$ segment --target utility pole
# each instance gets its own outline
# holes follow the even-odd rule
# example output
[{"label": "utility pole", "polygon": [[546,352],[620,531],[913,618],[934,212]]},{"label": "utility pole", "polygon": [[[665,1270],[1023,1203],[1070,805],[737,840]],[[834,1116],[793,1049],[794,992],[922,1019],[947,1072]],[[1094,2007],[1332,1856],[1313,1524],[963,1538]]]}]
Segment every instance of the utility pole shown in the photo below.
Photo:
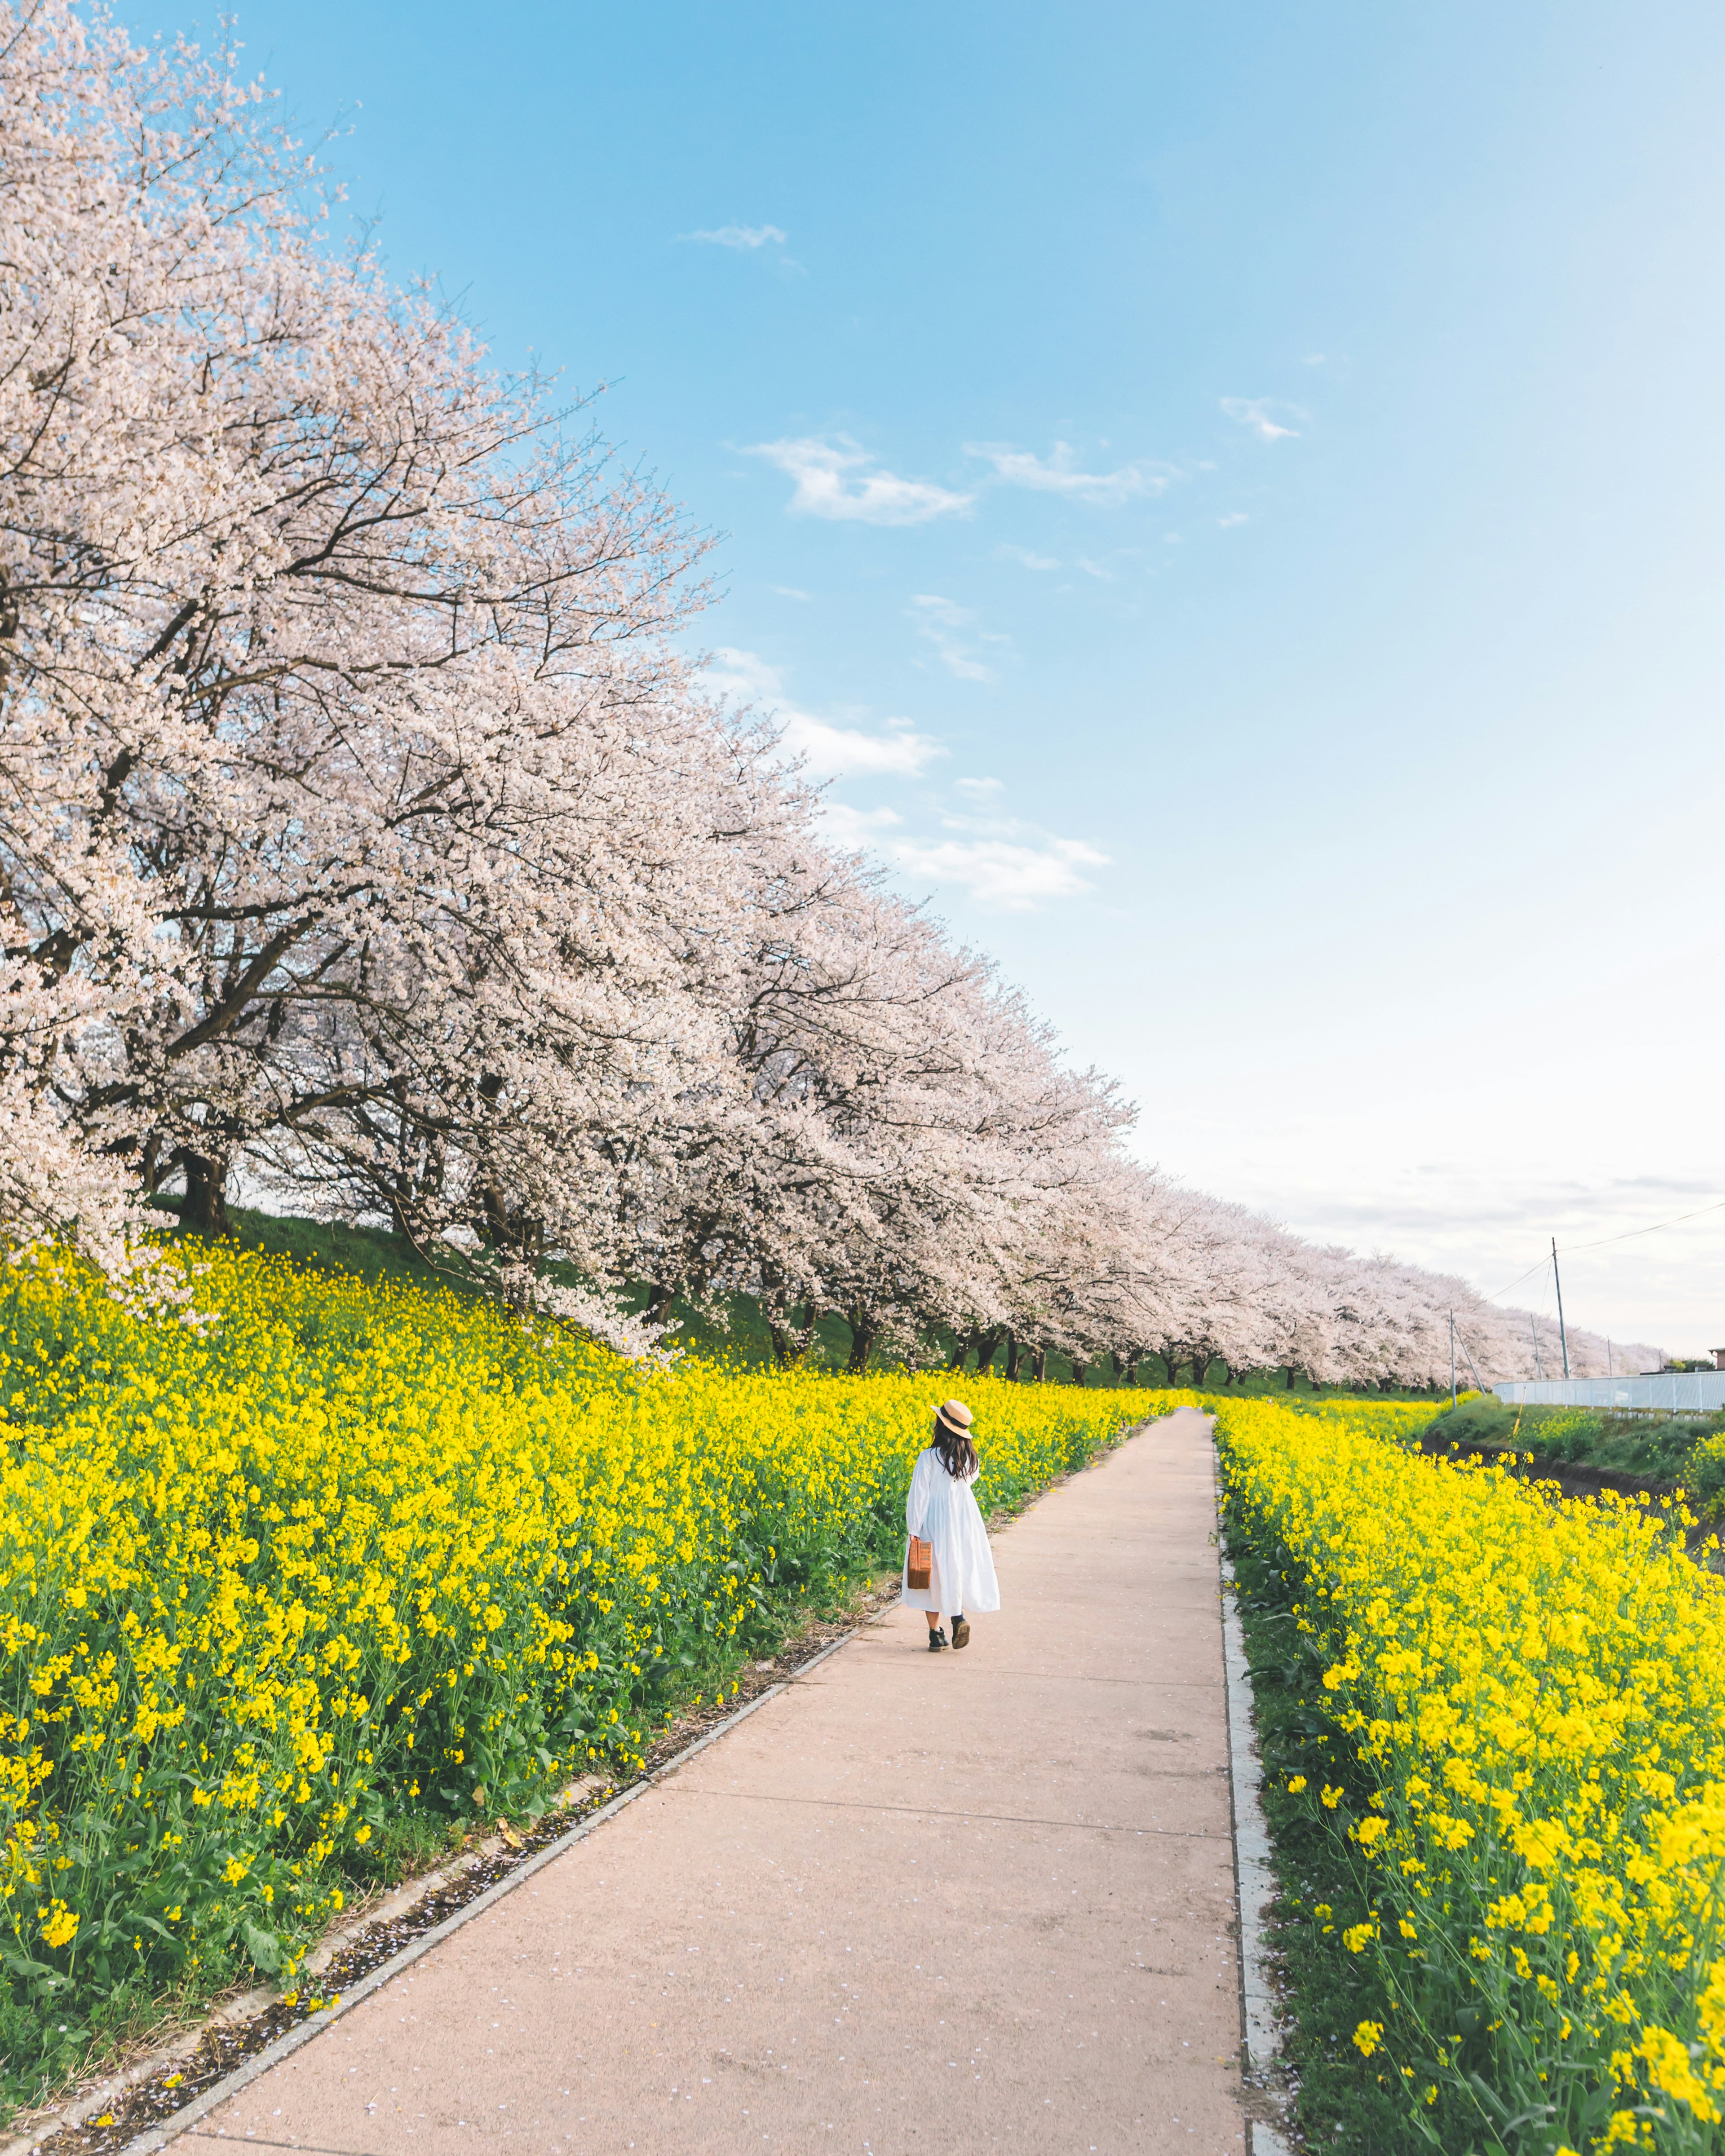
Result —
[{"label": "utility pole", "polygon": [[1464,1337],[1458,1334],[1458,1338],[1469,1368],[1472,1374],[1475,1388],[1484,1394],[1488,1389],[1484,1384]]},{"label": "utility pole", "polygon": [[1562,1348],[1564,1378],[1567,1382],[1569,1377],[1569,1369],[1567,1349],[1567,1339],[1563,1312],[1560,1276],[1558,1272],[1557,1248],[1554,1236],[1552,1240],[1552,1253]]},{"label": "utility pole", "polygon": [[1451,1384],[1451,1404],[1453,1411],[1456,1404],[1457,1398],[1455,1362],[1455,1315],[1453,1308],[1450,1313],[1450,1362]]},{"label": "utility pole", "polygon": [[1612,1345],[1609,1336],[1607,1336],[1608,1364],[1608,1379],[1613,1376],[1612,1358]]}]

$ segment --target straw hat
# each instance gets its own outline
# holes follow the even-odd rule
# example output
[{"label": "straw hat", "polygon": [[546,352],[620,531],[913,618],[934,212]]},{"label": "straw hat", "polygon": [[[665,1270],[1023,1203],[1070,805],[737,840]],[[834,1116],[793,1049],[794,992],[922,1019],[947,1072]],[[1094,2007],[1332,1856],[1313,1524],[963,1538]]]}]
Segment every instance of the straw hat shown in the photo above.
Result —
[{"label": "straw hat", "polygon": [[954,1435],[961,1437],[968,1436],[973,1419],[972,1412],[965,1404],[956,1399],[949,1399],[941,1404],[937,1412],[937,1420]]}]

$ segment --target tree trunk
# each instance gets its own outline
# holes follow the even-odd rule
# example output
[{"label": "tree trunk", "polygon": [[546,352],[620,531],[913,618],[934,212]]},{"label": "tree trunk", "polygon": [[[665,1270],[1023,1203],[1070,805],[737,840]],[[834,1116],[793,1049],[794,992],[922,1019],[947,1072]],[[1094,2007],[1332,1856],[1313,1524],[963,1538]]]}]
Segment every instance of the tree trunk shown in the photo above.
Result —
[{"label": "tree trunk", "polygon": [[224,1207],[228,1163],[179,1147],[174,1153],[172,1164],[184,1169],[187,1189],[181,1210],[182,1223],[212,1241],[230,1233],[230,1223]]},{"label": "tree trunk", "polygon": [[1034,1353],[1032,1368],[1034,1380],[1040,1383],[1045,1381],[1047,1349],[1044,1347],[1038,1347]]},{"label": "tree trunk", "polygon": [[813,1326],[799,1327],[768,1319],[768,1323],[776,1366],[782,1370],[808,1353],[813,1335]]},{"label": "tree trunk", "polygon": [[408,1262],[418,1262],[423,1255],[413,1228],[413,1224],[398,1190],[386,1194],[391,1225],[391,1232],[406,1245]]},{"label": "tree trunk", "polygon": [[1284,1382],[1286,1389],[1293,1389],[1295,1382],[1295,1373],[1294,1366],[1289,1365],[1284,1368]]},{"label": "tree trunk", "polygon": [[1071,1365],[1071,1381],[1075,1385],[1082,1386],[1086,1383],[1088,1364],[1085,1362],[1075,1359]]},{"label": "tree trunk", "polygon": [[[485,1185],[482,1194],[484,1239],[490,1247],[530,1265],[536,1265],[544,1255],[544,1223],[529,1213],[524,1206],[511,1208],[503,1188],[495,1183]],[[408,1234],[404,1217],[398,1210],[398,1227]]]},{"label": "tree trunk", "polygon": [[1210,1358],[1207,1353],[1195,1352],[1192,1358],[1192,1390],[1199,1391],[1204,1390]]},{"label": "tree trunk", "polygon": [[1002,1341],[1006,1336],[1006,1327],[997,1327],[981,1335],[978,1343],[978,1375],[986,1375],[991,1371],[995,1356]]},{"label": "tree trunk", "polygon": [[945,1365],[949,1370],[958,1371],[965,1369],[971,1350],[977,1346],[980,1337],[977,1328],[972,1327],[967,1334],[959,1337],[957,1343]]},{"label": "tree trunk", "polygon": [[863,1319],[854,1317],[851,1320],[852,1342],[847,1367],[850,1373],[860,1375],[865,1373],[871,1349],[880,1328]]}]

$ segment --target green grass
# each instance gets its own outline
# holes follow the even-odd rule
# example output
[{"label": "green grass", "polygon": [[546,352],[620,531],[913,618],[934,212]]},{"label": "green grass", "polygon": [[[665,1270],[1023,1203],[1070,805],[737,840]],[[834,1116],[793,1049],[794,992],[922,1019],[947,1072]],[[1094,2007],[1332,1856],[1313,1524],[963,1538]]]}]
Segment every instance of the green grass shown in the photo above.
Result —
[{"label": "green grass", "polygon": [[1516,1406],[1485,1394],[1439,1416],[1423,1436],[1469,1445],[1485,1445],[1531,1452],[1537,1460],[1584,1465],[1614,1472],[1642,1476],[1661,1484],[1692,1483],[1691,1458],[1696,1446],[1725,1427],[1725,1415],[1666,1417],[1557,1405]]},{"label": "green grass", "polygon": [[[354,1275],[372,1286],[389,1279],[424,1284],[431,1271],[408,1240],[386,1229],[343,1225],[229,1206],[234,1240],[243,1249],[286,1255],[309,1268]],[[699,1356],[723,1356],[742,1368],[768,1368],[774,1359],[771,1334],[756,1298],[741,1295],[726,1299],[723,1323],[679,1299],[667,1313],[678,1323],[677,1340]],[[1301,1373],[1289,1386],[1281,1370],[1258,1370],[1224,1378],[1225,1366],[1214,1360],[1200,1373],[1189,1360],[1169,1364],[1160,1354],[1150,1354],[1138,1364],[1137,1381],[1145,1389],[1225,1389],[1239,1396],[1296,1399],[1358,1397],[1353,1389],[1339,1385],[1315,1386]],[[816,1321],[810,1359],[835,1371],[847,1368],[852,1332],[842,1317],[829,1312]],[[452,1247],[438,1247],[438,1276],[458,1290],[485,1293],[484,1282]],[[1088,1388],[1112,1388],[1132,1383],[1105,1360],[1089,1363],[1083,1380]],[[1066,1357],[1050,1352],[1046,1361],[1046,1383],[1071,1383],[1074,1367]],[[947,1362],[957,1344],[956,1336],[942,1329],[930,1343],[929,1353]],[[1405,1400],[1433,1399],[1433,1391],[1393,1389],[1373,1397]],[[625,1298],[634,1312],[647,1306],[649,1290],[640,1286]],[[991,1367],[997,1376],[1007,1373],[1007,1347],[998,1347]],[[978,1368],[973,1351],[963,1366],[971,1374]]]}]

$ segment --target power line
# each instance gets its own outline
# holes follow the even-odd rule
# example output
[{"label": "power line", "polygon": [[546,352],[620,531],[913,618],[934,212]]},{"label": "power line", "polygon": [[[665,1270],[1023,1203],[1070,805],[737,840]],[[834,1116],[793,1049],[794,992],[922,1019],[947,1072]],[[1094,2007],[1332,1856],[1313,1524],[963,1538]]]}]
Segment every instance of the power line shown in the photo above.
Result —
[{"label": "power line", "polygon": [[1494,1302],[1534,1274],[1543,1270],[1548,1263],[1548,1259],[1543,1258],[1504,1287],[1491,1293],[1486,1300]]},{"label": "power line", "polygon": [[1568,1250],[1589,1250],[1658,1230],[1725,1208],[1725,1199],[1661,1223],[1603,1239],[1587,1245],[1567,1246]]},{"label": "power line", "polygon": [[[1565,1255],[1605,1246],[1624,1240],[1629,1240],[1725,1209],[1725,1199],[1707,1206],[1644,1228],[1626,1231],[1584,1245],[1563,1246]],[[1486,1300],[1496,1301],[1522,1281],[1543,1270],[1553,1260],[1544,1256],[1504,1287],[1493,1292]],[[1553,1242],[1553,1258],[1559,1254]]]}]

